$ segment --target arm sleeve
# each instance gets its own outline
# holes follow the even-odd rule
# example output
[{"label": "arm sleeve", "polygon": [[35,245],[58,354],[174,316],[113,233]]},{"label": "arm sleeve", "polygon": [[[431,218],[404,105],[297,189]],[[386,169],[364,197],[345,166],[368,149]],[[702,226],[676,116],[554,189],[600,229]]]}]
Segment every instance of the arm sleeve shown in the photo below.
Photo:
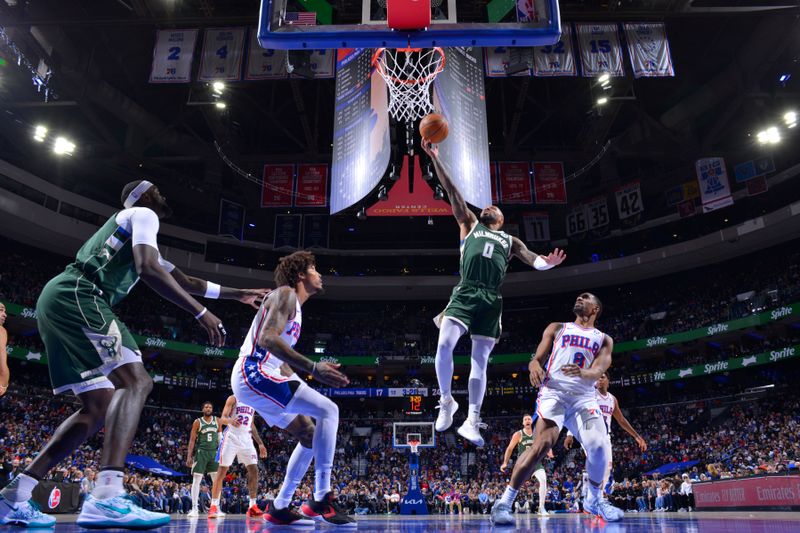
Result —
[{"label": "arm sleeve", "polygon": [[155,212],[148,208],[136,208],[130,217],[132,237],[132,246],[143,244],[153,247],[157,249],[157,236],[159,229],[159,222],[158,217]]}]

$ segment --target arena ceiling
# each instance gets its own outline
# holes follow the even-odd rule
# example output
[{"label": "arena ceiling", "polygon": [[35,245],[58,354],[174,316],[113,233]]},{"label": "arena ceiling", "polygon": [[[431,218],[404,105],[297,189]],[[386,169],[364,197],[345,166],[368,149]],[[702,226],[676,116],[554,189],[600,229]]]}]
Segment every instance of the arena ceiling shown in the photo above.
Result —
[{"label": "arena ceiling", "polygon": [[[0,3],[0,26],[34,65],[42,58],[52,70],[49,99],[35,89],[27,71],[15,64],[14,54],[0,46],[5,62],[0,71],[0,157],[73,191],[114,204],[122,184],[144,173],[155,177],[176,208],[175,224],[215,232],[219,195],[249,206],[249,220],[258,222],[249,239],[271,241],[271,211],[258,209],[258,188],[233,173],[217,155],[215,140],[235,163],[258,176],[263,162],[330,162],[333,121],[334,80],[296,80],[236,83],[229,86],[224,113],[210,105],[194,105],[208,100],[208,87],[200,82],[172,86],[148,84],[156,28],[256,25],[258,12],[257,0],[126,0],[44,1],[4,0]],[[676,74],[674,78],[633,80],[630,75],[615,82],[614,95],[623,97],[597,111],[588,80],[575,78],[528,78],[486,79],[488,125],[493,160],[563,160],[568,174],[589,165],[610,139],[609,152],[569,187],[571,202],[609,190],[626,180],[641,179],[650,218],[664,215],[663,191],[692,178],[695,158],[711,155],[735,157],[758,150],[750,135],[788,108],[800,109],[800,36],[798,1],[692,0],[561,0],[563,21],[666,21]],[[78,146],[75,157],[56,159],[30,138],[32,125],[46,123],[51,130],[68,132]],[[394,228],[391,221],[370,221],[372,240]],[[775,150],[776,163],[797,163],[795,152],[782,147]],[[427,232],[441,232],[443,242],[451,242],[452,226],[439,223]],[[356,9],[353,0],[332,2],[342,13]],[[777,81],[783,73],[797,74],[784,85]],[[353,224],[350,213],[339,224]],[[474,9],[485,9],[485,2],[478,1]]]}]

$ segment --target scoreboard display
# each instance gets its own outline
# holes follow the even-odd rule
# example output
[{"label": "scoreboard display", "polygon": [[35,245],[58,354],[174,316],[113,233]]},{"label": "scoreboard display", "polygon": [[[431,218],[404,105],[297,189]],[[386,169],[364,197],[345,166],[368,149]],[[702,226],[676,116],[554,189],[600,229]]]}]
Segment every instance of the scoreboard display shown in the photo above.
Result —
[{"label": "scoreboard display", "polygon": [[420,416],[425,413],[424,398],[422,395],[418,395],[410,395],[405,397],[404,402],[404,414],[411,416]]}]

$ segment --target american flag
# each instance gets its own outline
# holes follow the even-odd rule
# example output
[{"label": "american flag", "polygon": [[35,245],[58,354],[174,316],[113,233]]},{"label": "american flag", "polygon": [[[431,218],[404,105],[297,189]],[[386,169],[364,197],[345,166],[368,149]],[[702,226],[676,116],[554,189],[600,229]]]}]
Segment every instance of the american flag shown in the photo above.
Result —
[{"label": "american flag", "polygon": [[287,12],[284,19],[287,24],[296,25],[316,25],[316,12],[310,11],[312,12]]}]

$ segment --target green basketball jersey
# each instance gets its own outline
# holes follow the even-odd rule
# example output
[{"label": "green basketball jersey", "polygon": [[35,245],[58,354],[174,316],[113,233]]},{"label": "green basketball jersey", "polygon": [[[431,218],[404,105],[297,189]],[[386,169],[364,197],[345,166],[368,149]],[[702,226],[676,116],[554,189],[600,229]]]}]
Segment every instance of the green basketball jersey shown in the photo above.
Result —
[{"label": "green basketball jersey", "polygon": [[138,280],[138,275],[135,267],[130,233],[116,223],[116,212],[99,230],[87,240],[77,253],[75,262],[67,267],[66,272],[83,278],[93,283],[102,291],[101,297],[110,305],[114,305],[123,299]]},{"label": "green basketball jersey", "polygon": [[212,417],[211,422],[205,422],[204,417],[199,417],[200,426],[197,439],[198,443],[197,448],[198,451],[217,451],[219,434],[218,431],[218,423],[216,417]]},{"label": "green basketball jersey", "polygon": [[519,431],[521,438],[517,446],[518,456],[521,456],[526,450],[532,446],[534,442],[534,438],[533,434],[527,435],[523,429]]},{"label": "green basketball jersey", "polygon": [[461,253],[460,268],[462,281],[481,283],[490,289],[499,289],[504,279],[511,254],[512,237],[503,231],[494,231],[478,222],[461,244]]}]

